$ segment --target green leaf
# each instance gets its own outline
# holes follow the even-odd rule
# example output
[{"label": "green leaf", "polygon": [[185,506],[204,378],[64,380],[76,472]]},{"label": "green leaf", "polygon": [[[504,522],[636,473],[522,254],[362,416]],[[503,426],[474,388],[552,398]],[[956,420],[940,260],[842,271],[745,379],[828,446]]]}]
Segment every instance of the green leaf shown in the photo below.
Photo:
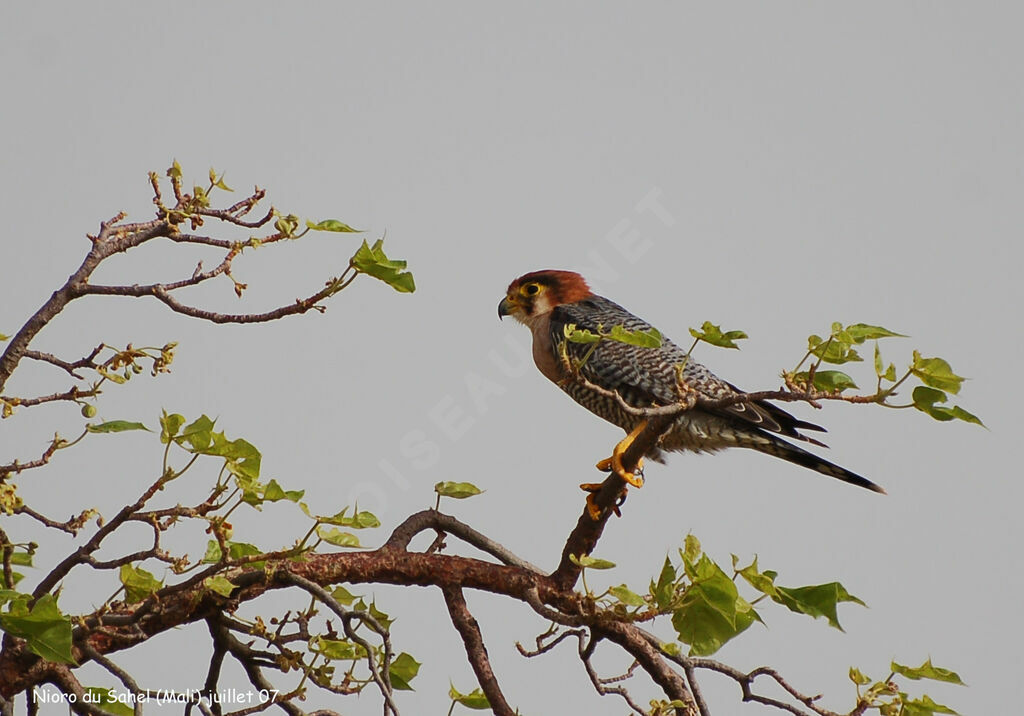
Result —
[{"label": "green leaf", "polygon": [[965,685],[958,674],[953,671],[934,666],[929,658],[919,667],[915,668],[902,665],[894,661],[891,664],[891,670],[895,673],[900,674],[910,679],[914,680],[927,679],[961,685]]},{"label": "green leaf", "polygon": [[95,425],[87,425],[86,430],[91,433],[115,433],[134,430],[140,430],[149,431],[143,423],[120,420],[114,420]]},{"label": "green leaf", "polygon": [[295,232],[298,228],[300,218],[293,214],[285,215],[278,214],[275,210],[278,217],[275,221],[274,226],[275,230],[283,237],[288,238],[294,238]]},{"label": "green leaf", "polygon": [[358,230],[338,220],[332,219],[328,219],[317,222],[307,220],[306,224],[309,229],[317,231],[339,232],[352,233],[361,233],[363,230]]},{"label": "green leaf", "polygon": [[609,593],[619,601],[627,606],[638,607],[644,606],[645,602],[643,598],[631,590],[624,584],[609,588]]},{"label": "green leaf", "polygon": [[964,378],[954,374],[949,364],[944,359],[936,357],[932,358],[923,358],[916,349],[913,353],[913,362],[910,371],[926,385],[944,391],[955,394],[959,392]]},{"label": "green leaf", "polygon": [[[813,380],[813,387],[818,390],[826,392],[839,392],[851,388],[855,389],[858,387],[850,376],[840,371],[828,370],[821,370],[815,372]],[[798,384],[806,384],[809,373],[805,371],[801,371],[793,376],[793,380]]]},{"label": "green leaf", "polygon": [[237,587],[232,582],[222,575],[215,575],[204,580],[204,586],[218,594],[226,598],[230,598],[232,591]]},{"label": "green leaf", "polygon": [[104,712],[118,716],[134,716],[134,709],[123,700],[118,700],[116,692],[112,689],[90,686],[85,686],[84,689],[87,695],[84,700],[88,703],[94,706],[99,706]]},{"label": "green leaf", "polygon": [[691,534],[687,534],[684,541],[684,549],[682,555],[686,563],[691,564],[695,563],[702,553],[701,545],[697,537]]},{"label": "green leaf", "polygon": [[322,524],[328,524],[357,529],[375,528],[380,526],[380,521],[373,513],[366,511],[358,511],[350,517],[346,515],[348,508],[346,507],[341,511],[330,517],[317,517],[318,521]]},{"label": "green leaf", "polygon": [[175,158],[171,167],[167,171],[167,176],[172,178],[181,179],[183,175],[183,171],[181,166]]},{"label": "green leaf", "polygon": [[185,427],[177,438],[176,442],[181,446],[186,441],[191,448],[191,452],[202,452],[207,450],[213,442],[213,430],[215,422],[204,414]]},{"label": "green leaf", "polygon": [[304,490],[285,491],[274,479],[271,479],[264,489],[263,499],[267,501],[273,502],[281,500],[286,500],[294,502],[298,502],[304,495]]},{"label": "green leaf", "polygon": [[22,606],[18,608],[23,608],[27,613],[27,606],[25,606],[30,598],[30,595],[17,592],[16,590],[10,589],[0,589],[0,605],[1,607],[9,602],[16,603],[20,602]]},{"label": "green leaf", "polygon": [[455,702],[468,708],[476,710],[486,710],[490,709],[490,704],[485,694],[478,688],[469,693],[465,694],[460,692],[450,683],[449,697]]},{"label": "green leaf", "polygon": [[669,607],[672,601],[675,589],[676,572],[674,567],[668,557],[666,557],[657,582],[652,581],[650,587],[651,593],[660,609],[665,609]]},{"label": "green leaf", "polygon": [[241,497],[242,501],[258,510],[262,510],[262,505],[264,501],[263,495],[266,488],[264,484],[254,478],[248,476],[235,474],[235,483],[242,492]]},{"label": "green leaf", "polygon": [[372,513],[368,511],[357,511],[344,526],[349,526],[356,529],[370,529],[380,527],[380,520]]},{"label": "green leaf", "polygon": [[339,585],[334,588],[331,592],[331,594],[337,601],[345,606],[349,606],[359,597],[353,594],[343,587]]},{"label": "green leaf", "polygon": [[837,616],[837,604],[843,602],[851,602],[866,606],[862,600],[848,593],[846,589],[837,581],[825,584],[793,588],[776,586],[777,595],[772,595],[773,600],[785,606],[793,612],[806,614],[815,618],[825,617],[831,626],[843,632]]},{"label": "green leaf", "polygon": [[261,461],[261,453],[249,442],[240,438],[233,440],[228,440],[221,431],[220,433],[212,433],[211,444],[201,449],[193,449],[194,453],[223,457],[225,458],[227,470],[238,477],[254,480],[259,477]]},{"label": "green leaf", "polygon": [[141,568],[137,568],[129,564],[125,564],[120,567],[119,577],[122,584],[125,588],[127,603],[134,603],[144,600],[163,586],[162,581],[156,579],[153,574]]},{"label": "green leaf", "polygon": [[171,439],[178,435],[178,432],[186,420],[181,414],[168,414],[164,410],[160,416],[161,434],[160,439],[163,444],[169,443]]},{"label": "green leaf", "polygon": [[879,326],[874,326],[861,323],[857,323],[846,327],[845,331],[856,344],[862,344],[867,340],[884,338],[889,337],[908,337],[904,334],[900,334]]},{"label": "green leaf", "polygon": [[984,426],[981,419],[959,406],[948,407],[937,405],[935,403],[945,403],[949,397],[940,390],[923,386],[916,386],[912,393],[914,407],[939,421],[948,421],[956,419]]},{"label": "green leaf", "polygon": [[209,178],[212,185],[213,186],[232,193],[234,190],[227,186],[224,181],[224,175],[222,174],[218,177],[215,169],[211,167],[209,174]]},{"label": "green leaf", "polygon": [[[232,560],[238,560],[243,558],[263,554],[262,550],[252,544],[241,542],[236,542],[228,541],[228,558]],[[220,561],[222,553],[220,546],[215,540],[209,540],[206,551],[202,560],[203,563],[215,563]],[[249,563],[250,567],[258,569],[265,564],[261,561]]]},{"label": "green leaf", "polygon": [[811,354],[819,358],[825,363],[836,364],[843,364],[849,362],[854,362],[863,360],[857,351],[850,347],[850,343],[834,338],[825,341],[815,334],[808,338],[808,349]]},{"label": "green leaf", "polygon": [[418,673],[421,664],[406,652],[402,652],[391,663],[389,671],[392,687],[397,690],[413,690],[409,684]]},{"label": "green leaf", "polygon": [[694,338],[719,347],[737,349],[740,347],[734,341],[748,338],[747,334],[740,330],[735,330],[723,332],[719,326],[707,321],[703,322],[700,330],[690,328],[689,333]]},{"label": "green leaf", "polygon": [[659,645],[661,651],[671,656],[682,656],[682,650],[677,642],[664,642]]},{"label": "green leaf", "polygon": [[30,551],[14,551],[11,556],[11,564],[17,566],[27,566],[31,568],[34,552]]},{"label": "green leaf", "polygon": [[707,555],[702,555],[698,562],[688,569],[692,582],[685,592],[681,606],[673,612],[672,623],[681,641],[690,645],[690,655],[706,656],[714,653],[729,640],[746,630],[758,617],[750,604],[740,597],[733,581]]},{"label": "green leaf", "polygon": [[854,667],[850,667],[849,672],[849,678],[854,683],[861,686],[869,684],[872,680],[865,675],[858,669]]},{"label": "green leaf", "polygon": [[36,601],[30,611],[27,606],[27,600],[17,600],[11,601],[8,612],[0,614],[0,629],[13,636],[25,639],[30,650],[37,655],[49,661],[71,664],[75,663],[71,653],[72,626],[70,618],[61,613],[53,595],[46,594]]},{"label": "green leaf", "polygon": [[319,537],[330,544],[341,547],[352,547],[357,548],[361,547],[358,537],[350,533],[341,531],[334,527],[326,528],[320,525],[316,530]]},{"label": "green leaf", "polygon": [[663,338],[659,331],[652,327],[648,329],[632,331],[626,329],[620,325],[615,325],[606,336],[609,340],[644,348],[659,348],[662,344]]},{"label": "green leaf", "polygon": [[602,338],[600,335],[594,333],[587,329],[578,329],[576,324],[568,324],[563,327],[563,332],[567,340],[573,343],[590,344],[599,342]]},{"label": "green leaf", "polygon": [[465,499],[482,493],[483,491],[470,482],[455,482],[445,481],[436,483],[433,490],[439,495],[443,497],[448,497],[456,499]]},{"label": "green leaf", "polygon": [[375,601],[372,601],[368,607],[363,607],[363,609],[369,612],[372,617],[386,629],[390,627],[394,620],[386,613],[376,607]]},{"label": "green leaf", "polygon": [[[779,592],[774,582],[775,572],[760,572],[756,555],[751,564],[741,569],[736,570],[741,577],[756,590],[771,597],[774,601],[779,601]],[[737,560],[734,555],[734,569]]]},{"label": "green leaf", "polygon": [[578,557],[575,555],[570,554],[570,559],[573,563],[582,568],[586,568],[602,570],[615,568],[615,563],[607,560],[591,557],[585,554]]},{"label": "green leaf", "polygon": [[907,694],[900,692],[900,696],[902,703],[902,709],[899,716],[931,716],[934,714],[950,714],[957,716],[958,712],[944,705],[937,703],[925,694],[919,699],[910,699]]},{"label": "green leaf", "polygon": [[407,265],[406,261],[388,259],[382,248],[383,240],[378,240],[371,248],[365,240],[350,261],[352,266],[359,271],[379,279],[401,292],[410,293],[416,290],[412,274],[404,270]]},{"label": "green leaf", "polygon": [[344,640],[335,640],[317,636],[312,643],[314,650],[331,660],[358,660],[366,657],[366,649],[360,645]]}]

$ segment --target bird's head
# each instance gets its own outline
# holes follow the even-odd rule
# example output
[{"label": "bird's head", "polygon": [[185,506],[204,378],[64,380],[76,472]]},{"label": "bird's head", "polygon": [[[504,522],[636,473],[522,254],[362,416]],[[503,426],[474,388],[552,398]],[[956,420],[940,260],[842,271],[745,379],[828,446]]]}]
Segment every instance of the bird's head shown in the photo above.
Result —
[{"label": "bird's head", "polygon": [[559,305],[577,302],[593,295],[583,277],[574,272],[559,270],[542,270],[526,274],[512,281],[498,307],[499,318],[510,315],[521,322],[527,323],[548,313]]}]

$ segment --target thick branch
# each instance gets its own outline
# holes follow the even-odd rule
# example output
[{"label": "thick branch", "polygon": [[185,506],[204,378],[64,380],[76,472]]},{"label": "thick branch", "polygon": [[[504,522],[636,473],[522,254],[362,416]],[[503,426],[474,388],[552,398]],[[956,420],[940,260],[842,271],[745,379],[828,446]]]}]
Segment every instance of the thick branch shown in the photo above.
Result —
[{"label": "thick branch", "polygon": [[641,666],[662,689],[669,699],[682,701],[687,706],[687,715],[699,713],[697,706],[682,675],[669,666],[660,650],[651,645],[640,630],[633,625],[617,622],[610,622],[592,627],[595,634],[618,644],[639,662]]}]

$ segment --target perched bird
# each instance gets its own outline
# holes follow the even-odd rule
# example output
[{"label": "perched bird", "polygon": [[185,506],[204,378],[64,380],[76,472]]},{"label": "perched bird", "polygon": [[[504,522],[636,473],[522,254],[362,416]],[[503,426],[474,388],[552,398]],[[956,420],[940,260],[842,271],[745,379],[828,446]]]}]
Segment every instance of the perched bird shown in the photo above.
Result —
[{"label": "perched bird", "polygon": [[798,430],[825,431],[821,427],[800,420],[767,401],[745,401],[716,406],[702,405],[702,401],[718,400],[742,393],[734,386],[720,379],[665,337],[658,347],[642,347],[610,339],[586,344],[567,340],[567,326],[605,336],[616,325],[630,332],[650,331],[652,327],[614,302],[592,293],[583,277],[571,271],[544,270],[528,273],[513,281],[498,306],[498,317],[511,316],[529,327],[533,337],[532,354],[539,371],[582,406],[624,430],[628,435],[616,446],[611,457],[598,463],[598,469],[615,471],[632,486],[642,486],[642,478],[623,469],[620,457],[648,422],[642,410],[682,404],[692,405],[680,412],[647,457],[663,462],[662,451],[714,452],[728,447],[744,447],[768,454],[858,486],[884,493],[883,488],[856,474],[783,440],[782,436],[824,446]]}]

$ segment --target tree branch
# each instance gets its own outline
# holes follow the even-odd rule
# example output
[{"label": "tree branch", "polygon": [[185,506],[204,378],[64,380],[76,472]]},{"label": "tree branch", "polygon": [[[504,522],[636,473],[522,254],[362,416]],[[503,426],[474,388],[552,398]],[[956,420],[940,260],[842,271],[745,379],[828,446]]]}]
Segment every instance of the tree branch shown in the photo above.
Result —
[{"label": "tree branch", "polygon": [[502,545],[477,531],[468,525],[451,516],[436,510],[425,510],[412,515],[396,528],[385,544],[388,548],[405,550],[416,535],[430,529],[438,530],[457,537],[468,544],[499,559],[503,564],[520,567],[540,574],[544,573],[541,569],[522,559]]},{"label": "tree branch", "polygon": [[[605,526],[620,499],[624,499],[626,484],[616,473],[610,473],[597,492],[592,493],[592,498],[601,511],[600,519],[594,520],[586,507],[564,545],[559,565],[549,578],[561,589],[571,589],[579,578],[580,568],[570,560],[571,555],[591,554],[602,534]],[[675,413],[650,417],[646,427],[629,446],[621,458],[625,470],[635,472],[641,458],[656,446],[662,435],[675,419]]]},{"label": "tree branch", "polygon": [[487,698],[493,712],[499,716],[515,716],[515,712],[508,704],[493,672],[478,623],[469,610],[461,589],[450,587],[442,587],[442,591],[452,622],[462,639],[468,659],[480,686]]}]

